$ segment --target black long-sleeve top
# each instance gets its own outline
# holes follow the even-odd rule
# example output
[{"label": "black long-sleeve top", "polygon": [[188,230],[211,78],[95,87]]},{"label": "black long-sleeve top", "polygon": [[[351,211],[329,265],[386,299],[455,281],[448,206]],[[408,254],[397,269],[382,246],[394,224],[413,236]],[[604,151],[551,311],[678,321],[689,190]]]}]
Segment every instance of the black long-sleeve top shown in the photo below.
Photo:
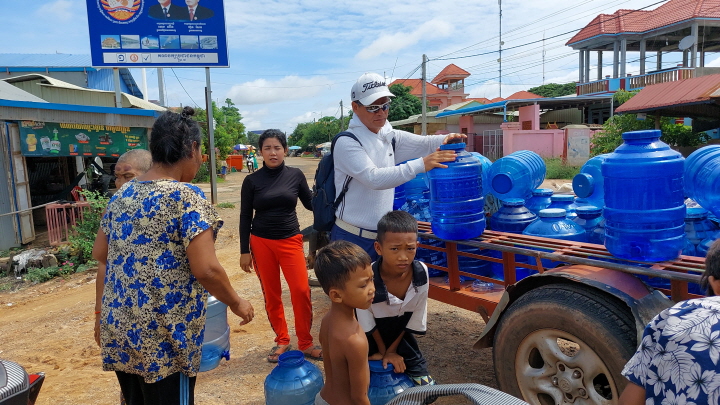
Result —
[{"label": "black long-sleeve top", "polygon": [[300,230],[296,209],[298,197],[306,209],[312,210],[311,201],[311,192],[304,174],[300,169],[285,166],[284,161],[278,168],[269,168],[265,165],[259,170],[247,176],[243,182],[241,190],[240,217],[240,245],[241,253],[250,253],[250,234],[263,238],[276,240],[288,238],[298,234]]}]

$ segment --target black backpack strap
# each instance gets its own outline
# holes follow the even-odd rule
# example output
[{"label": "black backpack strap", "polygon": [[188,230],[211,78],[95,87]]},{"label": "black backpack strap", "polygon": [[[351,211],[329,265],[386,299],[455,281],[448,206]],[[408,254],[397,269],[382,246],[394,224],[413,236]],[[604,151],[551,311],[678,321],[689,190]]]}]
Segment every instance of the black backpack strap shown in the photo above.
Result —
[{"label": "black backpack strap", "polygon": [[[331,155],[334,160],[334,148],[337,141],[340,137],[346,136],[352,138],[362,146],[362,144],[356,136],[352,133],[348,131],[344,131],[335,135],[331,143]],[[333,204],[333,209],[337,208],[344,198],[345,195],[349,188],[349,184],[352,179],[352,176],[346,176],[346,179],[344,183],[343,188]],[[334,181],[334,178],[331,180]]]}]

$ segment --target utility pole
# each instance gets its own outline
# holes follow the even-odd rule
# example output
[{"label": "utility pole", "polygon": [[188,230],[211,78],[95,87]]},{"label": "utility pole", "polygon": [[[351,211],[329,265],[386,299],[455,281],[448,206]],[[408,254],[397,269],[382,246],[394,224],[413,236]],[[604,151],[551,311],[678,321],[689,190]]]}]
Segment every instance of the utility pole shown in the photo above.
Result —
[{"label": "utility pole", "polygon": [[164,77],[163,68],[158,68],[157,70],[158,80],[159,98],[159,102],[161,106],[166,106],[164,90]]},{"label": "utility pole", "polygon": [[343,106],[343,102],[344,101],[340,100],[340,110],[341,116],[339,132],[342,132],[344,129],[344,115]]},{"label": "utility pole", "polygon": [[422,56],[422,108],[421,131],[421,135],[427,135],[427,110],[426,106],[427,102],[426,81],[426,66],[427,58],[424,53]]},{"label": "utility pole", "polygon": [[498,0],[499,8],[499,56],[498,60],[499,64],[499,96],[502,97],[502,44],[503,46],[502,37],[502,0]]}]

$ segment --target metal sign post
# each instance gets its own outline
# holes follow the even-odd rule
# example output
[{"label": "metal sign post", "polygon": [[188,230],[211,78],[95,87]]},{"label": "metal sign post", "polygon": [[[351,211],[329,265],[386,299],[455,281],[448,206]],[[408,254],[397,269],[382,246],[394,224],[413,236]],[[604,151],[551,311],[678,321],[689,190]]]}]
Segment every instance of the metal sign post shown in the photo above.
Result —
[{"label": "metal sign post", "polygon": [[217,176],[216,159],[214,137],[214,126],[212,102],[212,96],[210,74],[210,67],[205,67],[206,77],[206,94],[207,116],[207,124],[209,140],[209,166],[211,185],[211,204],[217,204]]}]

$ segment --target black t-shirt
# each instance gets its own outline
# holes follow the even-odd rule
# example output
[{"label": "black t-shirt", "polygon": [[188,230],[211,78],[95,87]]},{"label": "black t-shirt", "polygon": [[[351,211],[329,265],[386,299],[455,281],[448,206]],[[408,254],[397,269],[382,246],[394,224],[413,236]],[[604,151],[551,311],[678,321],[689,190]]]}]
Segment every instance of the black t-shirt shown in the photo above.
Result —
[{"label": "black t-shirt", "polygon": [[284,161],[279,167],[272,169],[264,165],[261,169],[247,176],[243,182],[241,190],[240,217],[240,241],[241,253],[250,253],[249,240],[251,234],[263,238],[276,240],[288,238],[298,234],[300,230],[296,210],[298,197],[306,209],[311,210],[311,192],[304,174],[300,169],[286,166]]}]

